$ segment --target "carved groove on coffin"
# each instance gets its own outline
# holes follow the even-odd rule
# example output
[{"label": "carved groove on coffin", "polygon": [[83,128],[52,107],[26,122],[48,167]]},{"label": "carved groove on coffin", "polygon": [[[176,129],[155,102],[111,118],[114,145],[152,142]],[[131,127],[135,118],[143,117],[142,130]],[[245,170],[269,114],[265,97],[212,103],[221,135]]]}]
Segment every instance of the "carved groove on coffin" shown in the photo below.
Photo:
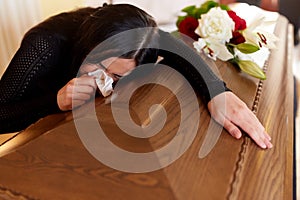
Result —
[{"label": "carved groove on coffin", "polygon": [[236,199],[238,190],[238,186],[240,179],[240,178],[239,174],[241,173],[243,164],[245,159],[244,160],[246,152],[247,148],[247,147],[250,141],[250,138],[246,137],[244,137],[244,140],[241,147],[241,151],[239,153],[238,160],[236,163],[235,169],[233,173],[232,179],[229,186],[229,191],[226,199],[230,200],[231,199]]},{"label": "carved groove on coffin", "polygon": [[[241,151],[239,152],[238,159],[236,165],[236,167],[233,173],[232,180],[229,187],[229,191],[227,197],[228,200],[233,199],[237,199],[238,195],[238,186],[240,179],[240,174],[242,171],[242,167],[244,162],[247,149],[247,147],[251,141],[251,139],[247,136],[248,137],[244,137],[244,140],[241,147]],[[252,108],[252,112],[256,115],[258,108],[259,101],[262,93],[263,84],[263,80],[260,80],[258,84],[257,89],[254,100]],[[268,66],[268,61],[266,61],[263,68],[264,73],[266,73]]]},{"label": "carved groove on coffin", "polygon": [[[259,101],[261,96],[263,85],[263,80],[260,80],[258,84],[257,90],[255,96],[254,102],[252,108],[252,112],[256,115],[258,107]],[[268,65],[268,61],[266,61],[263,68],[264,73],[266,73]]]}]

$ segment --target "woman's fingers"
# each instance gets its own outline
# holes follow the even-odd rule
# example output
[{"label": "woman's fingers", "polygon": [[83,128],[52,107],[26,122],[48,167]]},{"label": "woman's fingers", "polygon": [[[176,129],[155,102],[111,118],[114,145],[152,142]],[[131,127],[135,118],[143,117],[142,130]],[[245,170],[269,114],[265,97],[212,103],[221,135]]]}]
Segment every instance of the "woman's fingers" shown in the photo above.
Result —
[{"label": "woman's fingers", "polygon": [[234,137],[238,139],[242,136],[241,130],[247,133],[256,143],[256,144],[262,148],[272,148],[273,146],[271,142],[270,143],[271,138],[265,130],[261,123],[248,107],[247,107],[245,103],[240,100],[237,96],[230,92],[225,92],[218,95],[211,100],[208,105],[209,110],[213,118],[219,123],[224,126],[225,129]]},{"label": "woman's fingers", "polygon": [[265,137],[269,140],[267,141],[271,141],[271,138],[269,134],[265,131],[264,132]]},{"label": "woman's fingers", "polygon": [[224,125],[223,125],[224,127],[230,134],[231,135],[237,139],[240,139],[242,135],[242,134],[239,128],[229,121],[230,120],[224,119]]},{"label": "woman's fingers", "polygon": [[93,95],[94,95],[95,89],[92,87],[88,85],[77,85],[73,87],[72,94],[73,95],[72,98],[75,99],[86,99],[86,97]]},{"label": "woman's fingers", "polygon": [[253,123],[247,124],[247,121],[237,120],[237,122],[233,122],[227,119],[225,119],[224,124],[224,128],[234,137],[238,139],[242,136],[242,134],[239,128],[239,127],[243,127],[241,129],[247,133],[254,141],[257,145],[264,149],[273,147],[272,143],[270,141],[271,139],[269,135],[265,132],[264,127],[263,129],[259,128],[254,128],[252,127],[256,125],[256,121],[253,121]]},{"label": "woman's fingers", "polygon": [[241,107],[240,108],[240,112],[237,113],[239,114],[227,116],[230,118],[230,121],[247,133],[261,148],[271,148],[274,146],[270,143],[271,138],[267,133],[262,125],[252,111],[248,109],[249,108],[245,105]]},{"label": "woman's fingers", "polygon": [[70,81],[62,88],[58,91],[57,97],[57,101],[59,108],[63,111],[70,110],[79,106],[83,104],[87,101],[91,99],[92,96],[94,96],[96,88],[97,88],[94,77],[85,76],[81,76],[83,77],[75,78]]},{"label": "woman's fingers", "polygon": [[270,141],[270,137],[266,133],[264,129],[258,128],[254,128],[256,124],[252,123],[242,122],[244,123],[236,124],[240,127],[254,140],[257,145],[264,149],[268,148],[272,148],[273,146]]}]

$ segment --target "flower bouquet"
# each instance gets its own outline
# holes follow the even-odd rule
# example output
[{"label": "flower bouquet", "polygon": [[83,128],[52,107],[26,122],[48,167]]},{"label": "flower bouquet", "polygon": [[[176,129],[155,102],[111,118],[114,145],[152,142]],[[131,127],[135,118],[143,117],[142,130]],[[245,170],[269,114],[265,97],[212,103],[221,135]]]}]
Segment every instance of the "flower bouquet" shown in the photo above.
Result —
[{"label": "flower bouquet", "polygon": [[179,16],[176,23],[179,32],[188,36],[195,40],[193,44],[195,49],[199,52],[204,52],[209,57],[215,60],[218,58],[223,61],[229,61],[246,73],[252,76],[263,80],[267,78],[263,71],[248,55],[258,51],[262,48],[267,48],[271,49],[276,47],[274,43],[277,39],[277,36],[258,28],[265,21],[261,18],[258,18],[248,25],[247,25],[245,20],[240,17],[226,5],[220,4],[214,1],[207,1],[199,7],[193,6],[189,6],[183,9],[184,16]]}]

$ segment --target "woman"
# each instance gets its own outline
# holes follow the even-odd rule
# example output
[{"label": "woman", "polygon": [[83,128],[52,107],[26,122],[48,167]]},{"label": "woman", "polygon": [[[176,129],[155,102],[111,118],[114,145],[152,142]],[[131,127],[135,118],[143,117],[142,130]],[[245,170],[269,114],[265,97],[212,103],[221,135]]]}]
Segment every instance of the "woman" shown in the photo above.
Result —
[{"label": "woman", "polygon": [[[204,99],[213,118],[225,127],[233,137],[238,138],[242,137],[241,128],[262,148],[272,148],[270,136],[266,133],[262,125],[246,105],[227,88],[223,82],[216,77],[199,56],[190,48],[174,38],[169,34],[159,30],[153,18],[143,11],[133,6],[124,4],[108,5],[97,8],[83,8],[76,11],[61,14],[51,18],[31,29],[25,36],[19,49],[9,65],[0,82],[0,115],[1,133],[21,130],[41,117],[54,113],[71,110],[85,103],[95,94],[96,87],[95,78],[86,74],[104,66],[106,74],[116,81],[139,65],[147,63],[155,63],[159,55],[163,57],[163,63],[175,68],[185,76]],[[193,60],[194,68],[188,61],[173,53],[163,50],[164,46],[182,51]],[[117,37],[120,33],[139,28],[148,28],[143,32],[134,34],[131,39],[125,39],[121,37]],[[219,104],[225,97],[227,109],[223,110],[223,105]],[[114,38],[107,44],[103,43],[109,38]],[[94,48],[100,43],[105,45],[100,48]],[[79,70],[79,76],[74,78]],[[92,49],[94,53],[90,56]]]}]

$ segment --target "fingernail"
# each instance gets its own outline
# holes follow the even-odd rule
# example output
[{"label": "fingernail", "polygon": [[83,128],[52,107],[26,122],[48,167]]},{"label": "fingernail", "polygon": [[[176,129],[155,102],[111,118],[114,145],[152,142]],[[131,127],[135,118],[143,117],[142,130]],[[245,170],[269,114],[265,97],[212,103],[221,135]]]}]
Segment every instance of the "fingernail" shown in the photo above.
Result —
[{"label": "fingernail", "polygon": [[236,130],[231,134],[237,139],[240,139],[242,135],[240,131]]},{"label": "fingernail", "polygon": [[271,141],[271,137],[270,136],[266,131],[265,134],[267,137],[269,141]]},{"label": "fingernail", "polygon": [[273,148],[273,144],[271,142],[269,145],[269,148]]},{"label": "fingernail", "polygon": [[271,137],[269,136],[268,135],[268,140],[271,141]]}]

